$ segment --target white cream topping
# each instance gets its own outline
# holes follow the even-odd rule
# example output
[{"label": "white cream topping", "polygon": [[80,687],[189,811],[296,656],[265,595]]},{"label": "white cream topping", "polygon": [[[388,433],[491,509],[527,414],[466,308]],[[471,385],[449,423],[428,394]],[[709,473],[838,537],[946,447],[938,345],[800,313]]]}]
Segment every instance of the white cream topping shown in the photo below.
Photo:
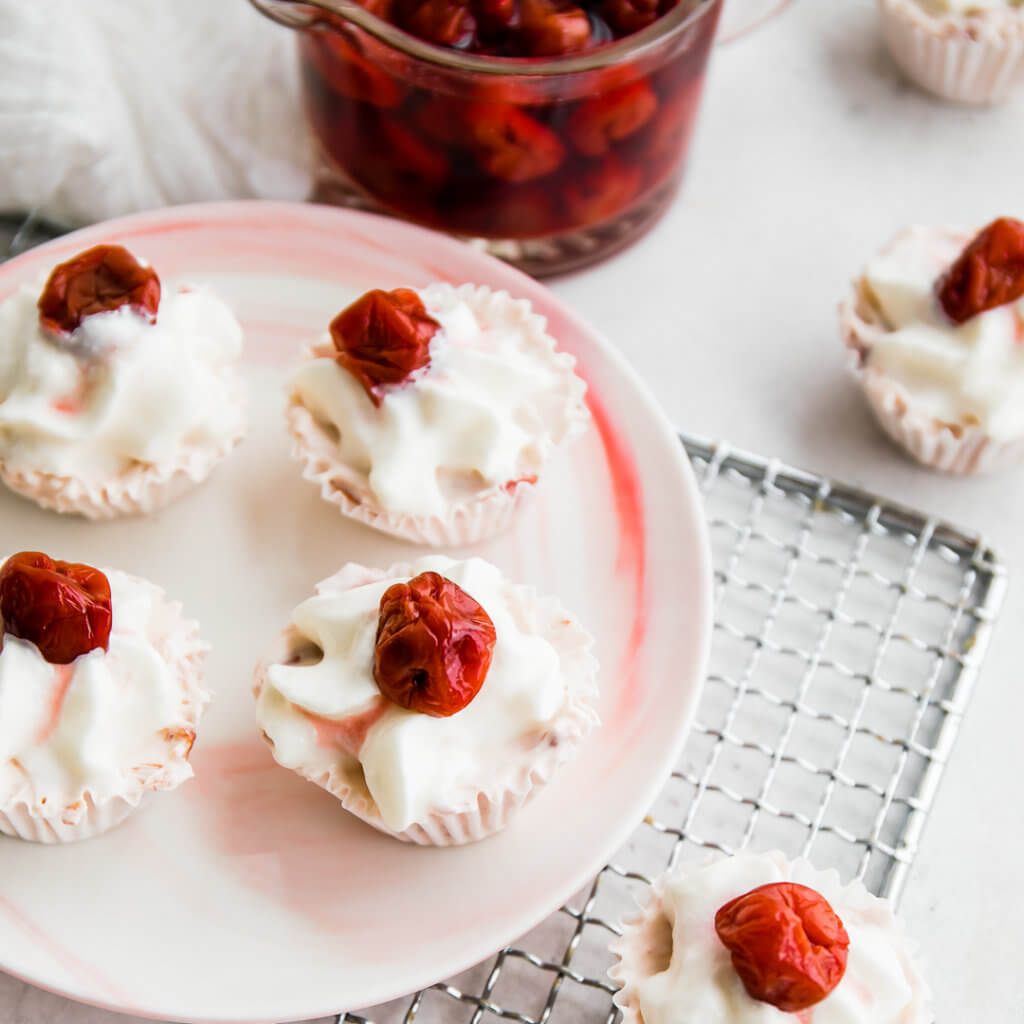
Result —
[{"label": "white cream topping", "polygon": [[86,317],[70,337],[61,339],[39,326],[37,302],[41,288],[24,287],[0,306],[0,458],[10,467],[99,481],[114,476],[139,463],[150,464],[176,459],[187,447],[217,445],[238,433],[241,415],[232,365],[242,352],[242,331],[230,308],[205,288],[163,293],[155,325],[146,315],[127,307]]},{"label": "white cream topping", "polygon": [[[645,979],[631,980],[645,1024],[931,1024],[920,996],[921,987],[904,938],[886,905],[862,892],[856,895],[841,885],[835,872],[818,872],[802,861],[791,863],[778,853],[736,855],[695,871],[681,871],[665,881],[660,903],[672,929],[672,958],[667,970]],[[730,954],[714,930],[714,915],[723,904],[760,886],[777,882],[797,882],[820,892],[842,920],[850,939],[846,972],[835,989],[820,1003],[798,1014],[785,1012],[750,997],[732,966]]]},{"label": "white cream topping", "polygon": [[292,377],[291,390],[318,420],[332,425],[340,435],[339,460],[366,477],[368,488],[383,508],[415,515],[444,515],[453,499],[536,475],[555,444],[566,434],[569,409],[582,397],[583,383],[571,375],[572,357],[540,353],[537,338],[543,322],[514,307],[515,317],[503,316],[514,304],[499,292],[490,303],[446,284],[434,284],[418,291],[429,314],[441,324],[430,343],[430,364],[406,384],[386,388],[381,406],[375,406],[358,380],[327,355],[301,366]]},{"label": "white cream topping", "polygon": [[[399,833],[436,810],[457,811],[475,805],[479,791],[508,777],[509,762],[555,723],[571,696],[587,692],[592,683],[580,673],[593,671],[589,662],[562,658],[554,645],[538,632],[532,602],[523,596],[523,589],[507,582],[497,568],[478,557],[459,562],[443,556],[427,556],[413,563],[411,575],[433,570],[453,581],[483,605],[497,631],[492,661],[480,691],[469,705],[447,718],[433,717],[383,701],[372,674],[380,598],[398,578],[371,582],[340,592],[323,592],[297,606],[292,624],[324,652],[317,664],[271,665],[258,700],[258,717],[280,764],[312,776],[332,770],[348,770],[357,757],[368,790],[387,828]],[[347,751],[333,739],[344,731],[331,728],[373,707],[376,700],[381,708],[357,750]]]},{"label": "white cream topping", "polygon": [[1008,440],[1024,435],[1024,299],[984,312],[957,326],[947,318],[936,297],[936,281],[958,257],[971,236],[930,228],[913,228],[899,237],[868,265],[864,278],[888,328],[868,350],[867,365],[899,383],[912,399],[914,407],[944,423],[956,425],[978,424],[995,439]]},{"label": "white cream topping", "polygon": [[49,665],[34,644],[5,633],[0,654],[0,805],[23,800],[45,815],[80,799],[86,791],[98,800],[122,794],[133,788],[132,776],[141,782],[162,765],[166,786],[174,786],[193,774],[185,758],[170,757],[167,731],[186,729],[182,686],[151,641],[147,629],[153,613],[154,588],[119,572],[104,570],[111,587],[112,625],[108,651],[97,648],[66,666]]}]

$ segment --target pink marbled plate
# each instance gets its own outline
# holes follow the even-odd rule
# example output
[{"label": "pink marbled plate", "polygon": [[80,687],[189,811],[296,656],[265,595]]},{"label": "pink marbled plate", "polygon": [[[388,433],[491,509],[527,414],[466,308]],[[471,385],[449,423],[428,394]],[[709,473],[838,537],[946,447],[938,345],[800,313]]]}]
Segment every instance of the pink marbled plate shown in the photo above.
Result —
[{"label": "pink marbled plate", "polygon": [[[384,1001],[464,969],[525,932],[561,904],[609,859],[639,822],[677,758],[700,690],[710,631],[710,564],[699,497],[687,462],[672,429],[621,356],[536,282],[464,245],[393,220],[305,205],[240,203],[184,207],[120,220],[79,232],[0,267],[0,299],[72,253],[102,240],[123,241],[156,265],[166,285],[186,279],[210,284],[234,306],[247,331],[247,371],[253,424],[249,439],[207,485],[151,520],[95,525],[50,515],[7,493],[0,494],[0,551],[35,549],[145,575],[183,601],[213,645],[208,682],[215,695],[193,753],[196,779],[153,800],[118,830],[87,843],[51,848],[0,838],[0,968],[73,998],[140,1015],[213,1022],[301,1020]],[[501,835],[471,847],[437,850],[402,845],[353,820],[324,792],[275,765],[257,733],[249,686],[253,664],[313,584],[349,559],[383,566],[409,557],[415,549],[346,522],[305,483],[286,453],[281,382],[304,340],[320,332],[336,310],[369,286],[421,285],[433,279],[479,282],[530,298],[589,383],[595,427],[553,465],[514,532],[479,549],[514,577],[560,595],[598,637],[603,725],[572,764]]]}]

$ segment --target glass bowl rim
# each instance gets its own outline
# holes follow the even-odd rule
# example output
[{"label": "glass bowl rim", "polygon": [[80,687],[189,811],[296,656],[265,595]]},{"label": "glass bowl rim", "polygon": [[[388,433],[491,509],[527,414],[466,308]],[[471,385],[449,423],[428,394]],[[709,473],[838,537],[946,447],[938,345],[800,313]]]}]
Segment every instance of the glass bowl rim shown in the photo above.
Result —
[{"label": "glass bowl rim", "polygon": [[571,74],[606,68],[623,61],[642,58],[701,21],[722,4],[724,0],[681,0],[673,10],[657,19],[645,29],[589,51],[564,57],[498,57],[464,53],[424,41],[371,13],[353,0],[249,0],[260,13],[287,27],[304,31],[323,26],[330,30],[332,17],[356,26],[390,48],[429,64],[453,70],[496,76],[550,76]]}]

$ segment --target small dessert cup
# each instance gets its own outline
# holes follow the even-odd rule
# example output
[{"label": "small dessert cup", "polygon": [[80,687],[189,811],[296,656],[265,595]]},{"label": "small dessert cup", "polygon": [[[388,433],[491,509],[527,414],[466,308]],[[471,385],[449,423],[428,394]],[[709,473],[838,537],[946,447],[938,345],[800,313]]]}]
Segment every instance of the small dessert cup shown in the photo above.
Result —
[{"label": "small dessert cup", "polygon": [[1024,7],[1001,3],[964,14],[944,11],[941,3],[924,0],[878,0],[884,36],[891,55],[909,79],[925,90],[945,99],[964,104],[987,105],[1001,102],[1024,85]]},{"label": "small dessert cup", "polygon": [[[293,456],[303,464],[303,477],[318,487],[324,500],[338,507],[343,514],[373,528],[410,541],[436,546],[453,546],[480,542],[507,528],[542,476],[545,464],[557,449],[586,430],[591,418],[584,401],[585,384],[573,371],[575,358],[557,350],[544,318],[534,313],[529,302],[483,286],[432,284],[419,291],[427,311],[443,321],[438,337],[442,351],[421,377],[414,374],[375,406],[345,368],[335,362],[338,352],[329,338],[313,346],[307,353],[311,360],[293,376],[286,414]],[[486,386],[453,364],[464,351],[486,348],[499,365],[503,357],[530,364],[532,376],[528,380],[513,364],[506,380],[522,382],[501,408],[490,402],[487,387],[502,389],[507,385],[492,373]],[[459,456],[459,465],[448,465],[428,444],[398,482],[409,486],[385,489],[373,486],[386,461],[405,457],[433,431],[448,437],[447,450]],[[490,480],[483,475],[490,451],[481,452],[479,469],[471,467],[461,455],[476,448],[490,431],[497,446],[516,436],[517,453],[505,477]],[[420,405],[392,415],[388,402],[407,402],[441,376],[447,380]],[[439,497],[431,512],[411,505],[436,485]],[[348,443],[347,434],[383,441],[377,450],[369,440],[354,451]],[[412,485],[413,470],[429,469],[419,488]],[[494,350],[498,333],[508,340],[504,350]],[[309,380],[312,373],[333,379]]]},{"label": "small dessert cup", "polygon": [[[0,709],[6,720],[0,741],[0,833],[42,843],[71,842],[96,836],[120,824],[153,792],[174,788],[192,776],[189,756],[208,696],[203,687],[203,665],[207,648],[200,639],[198,626],[153,583],[122,573],[51,561],[37,553],[24,553],[5,561],[0,579],[0,618],[4,632],[0,656]],[[61,588],[75,589],[83,571],[108,588],[97,612],[88,593],[71,594],[74,614],[95,616],[77,632],[88,650],[73,657],[52,647],[80,641],[69,635],[68,607],[64,607],[61,631],[44,629],[36,641],[25,638],[53,612],[49,605],[37,614],[26,603],[25,588],[33,577],[45,577],[38,594],[43,603],[60,599]],[[9,587],[8,567],[17,562],[30,579]]]},{"label": "small dessert cup", "polygon": [[[257,668],[254,689],[261,729],[279,763],[333,794],[349,812],[375,828],[401,840],[422,845],[452,846],[482,839],[504,828],[512,817],[568,761],[597,722],[595,705],[597,664],[591,652],[592,640],[556,600],[505,580],[495,568],[476,558],[465,562],[434,556],[381,571],[351,564],[316,586],[317,596],[301,605],[275,648]],[[478,694],[450,717],[436,717],[395,704],[380,691],[374,677],[374,646],[378,632],[378,605],[387,589],[426,570],[462,584],[482,602],[498,630],[493,659]],[[519,719],[523,700],[545,710]]]}]

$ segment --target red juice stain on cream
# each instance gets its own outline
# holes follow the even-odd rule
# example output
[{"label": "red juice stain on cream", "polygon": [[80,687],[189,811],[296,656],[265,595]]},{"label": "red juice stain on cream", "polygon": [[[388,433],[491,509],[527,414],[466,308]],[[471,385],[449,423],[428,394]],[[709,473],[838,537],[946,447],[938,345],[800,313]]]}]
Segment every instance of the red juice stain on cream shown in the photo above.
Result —
[{"label": "red juice stain on cream", "polygon": [[318,746],[336,749],[352,757],[356,757],[364,744],[369,731],[381,719],[388,709],[390,702],[382,695],[374,698],[365,710],[348,716],[340,720],[332,720],[319,717],[309,716],[314,726]]},{"label": "red juice stain on cream", "polygon": [[45,742],[55,729],[59,720],[66,695],[74,674],[74,663],[62,665],[53,665],[54,684],[49,700],[48,710],[46,719],[36,737],[36,743]]},{"label": "red juice stain on cream", "polygon": [[625,684],[616,712],[625,713],[633,708],[638,656],[645,640],[647,621],[647,577],[643,493],[634,458],[616,430],[603,403],[593,391],[588,390],[587,402],[602,443],[611,480],[618,523],[618,547],[615,569],[620,576],[628,576],[633,606],[633,620],[621,669]]},{"label": "red juice stain on cream", "polygon": [[87,390],[86,380],[84,374],[73,391],[56,399],[52,404],[53,411],[68,416],[76,416],[82,413],[85,407]]}]

